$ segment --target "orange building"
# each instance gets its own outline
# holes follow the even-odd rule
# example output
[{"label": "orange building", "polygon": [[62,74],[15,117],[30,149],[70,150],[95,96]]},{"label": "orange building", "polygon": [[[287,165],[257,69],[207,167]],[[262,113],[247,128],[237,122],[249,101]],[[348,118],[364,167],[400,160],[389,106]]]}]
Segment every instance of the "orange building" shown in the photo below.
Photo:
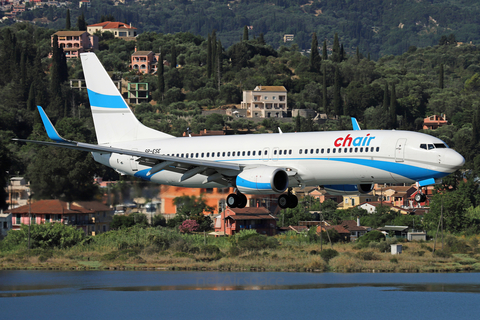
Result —
[{"label": "orange building", "polygon": [[423,124],[423,129],[426,130],[434,130],[440,127],[448,124],[447,120],[445,115],[441,116],[436,115],[432,115],[432,116],[425,118]]}]

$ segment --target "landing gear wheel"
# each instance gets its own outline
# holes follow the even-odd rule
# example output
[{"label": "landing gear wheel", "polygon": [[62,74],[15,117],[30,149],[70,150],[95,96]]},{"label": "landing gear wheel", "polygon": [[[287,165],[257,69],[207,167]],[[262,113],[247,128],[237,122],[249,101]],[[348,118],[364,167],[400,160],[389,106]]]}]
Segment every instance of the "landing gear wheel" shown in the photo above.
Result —
[{"label": "landing gear wheel", "polygon": [[236,194],[233,193],[228,195],[226,200],[227,204],[230,208],[236,208],[238,206],[239,202],[239,198],[237,194]]},{"label": "landing gear wheel", "polygon": [[289,208],[295,208],[298,204],[298,199],[295,195],[289,194],[288,197]]},{"label": "landing gear wheel", "polygon": [[278,197],[278,205],[283,209],[290,207],[289,204],[289,196],[285,194],[283,194]]},{"label": "landing gear wheel", "polygon": [[425,202],[426,198],[426,195],[425,194],[417,193],[414,198],[416,202],[420,203],[421,202]]},{"label": "landing gear wheel", "polygon": [[237,195],[239,202],[237,205],[237,208],[243,208],[245,207],[247,203],[247,199],[245,195],[240,193],[238,194]]}]

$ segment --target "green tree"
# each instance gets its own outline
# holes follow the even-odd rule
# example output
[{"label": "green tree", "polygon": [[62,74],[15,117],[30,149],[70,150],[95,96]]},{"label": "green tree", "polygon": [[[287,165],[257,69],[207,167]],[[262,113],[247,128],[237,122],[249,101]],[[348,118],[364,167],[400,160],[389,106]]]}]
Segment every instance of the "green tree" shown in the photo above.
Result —
[{"label": "green tree", "polygon": [[242,40],[244,41],[248,41],[249,39],[248,27],[246,26],[244,26],[243,32],[243,36]]},{"label": "green tree", "polygon": [[314,72],[318,72],[319,71],[320,63],[320,57],[318,49],[318,40],[315,31],[312,35],[311,49],[310,58],[310,71]]},{"label": "green tree", "polygon": [[444,64],[442,63],[440,64],[439,77],[439,87],[440,89],[444,89]]},{"label": "green tree", "polygon": [[66,19],[66,23],[65,28],[66,30],[70,30],[71,28],[70,10],[68,9],[67,8]]},{"label": "green tree", "polygon": [[80,16],[77,19],[77,29],[80,31],[85,31],[87,30],[87,26],[84,13],[82,12]]},{"label": "green tree", "polygon": [[324,39],[322,51],[322,58],[325,62],[328,58],[327,45],[327,41],[328,40]]}]

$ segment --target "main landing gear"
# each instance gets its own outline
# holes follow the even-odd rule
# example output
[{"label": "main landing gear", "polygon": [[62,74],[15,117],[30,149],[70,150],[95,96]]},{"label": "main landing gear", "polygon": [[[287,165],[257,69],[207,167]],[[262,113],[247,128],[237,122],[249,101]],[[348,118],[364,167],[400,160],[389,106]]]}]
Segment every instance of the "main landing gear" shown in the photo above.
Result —
[{"label": "main landing gear", "polygon": [[247,203],[247,199],[245,195],[241,193],[237,192],[238,193],[233,193],[228,195],[227,198],[227,205],[231,208],[243,208],[245,207]]},{"label": "main landing gear", "polygon": [[279,196],[278,200],[278,204],[282,209],[289,208],[295,208],[298,204],[298,198],[294,195],[292,194],[290,189],[289,189],[287,194],[283,194]]},{"label": "main landing gear", "polygon": [[[228,195],[226,200],[227,204],[230,208],[244,208],[247,203],[247,199],[245,195],[237,191],[237,193],[233,193]],[[282,209],[289,208],[295,208],[298,204],[298,198],[294,195],[289,190],[287,194],[283,194],[279,196],[278,200],[278,204]]]},{"label": "main landing gear", "polygon": [[415,194],[414,199],[417,203],[425,202],[426,200],[426,196],[423,192],[422,189],[418,189],[420,190]]}]

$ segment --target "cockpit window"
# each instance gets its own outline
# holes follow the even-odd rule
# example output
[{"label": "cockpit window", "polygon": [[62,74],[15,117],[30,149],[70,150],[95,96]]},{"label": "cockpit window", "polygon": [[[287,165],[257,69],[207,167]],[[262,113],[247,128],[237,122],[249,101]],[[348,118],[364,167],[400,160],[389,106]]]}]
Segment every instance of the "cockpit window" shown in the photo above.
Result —
[{"label": "cockpit window", "polygon": [[420,144],[420,148],[425,149],[426,151],[427,147],[426,144]]},{"label": "cockpit window", "polygon": [[435,148],[433,144],[428,144],[428,150],[430,150]]},{"label": "cockpit window", "polygon": [[436,143],[438,144],[434,144],[435,148],[447,148],[447,146],[445,144],[441,143]]}]

